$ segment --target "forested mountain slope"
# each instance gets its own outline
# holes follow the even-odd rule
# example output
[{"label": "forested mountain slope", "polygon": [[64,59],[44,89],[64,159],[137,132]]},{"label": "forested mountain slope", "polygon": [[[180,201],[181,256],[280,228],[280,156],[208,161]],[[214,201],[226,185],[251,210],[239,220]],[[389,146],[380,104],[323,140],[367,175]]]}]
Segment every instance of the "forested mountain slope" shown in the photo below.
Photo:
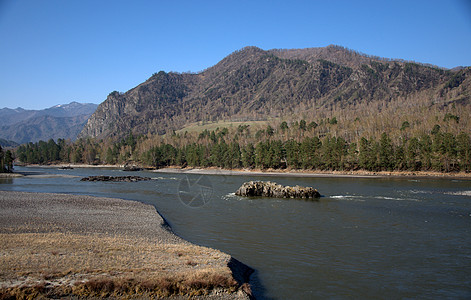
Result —
[{"label": "forested mountain slope", "polygon": [[[193,122],[211,122],[219,120],[242,121],[267,120],[278,124],[286,120],[293,122],[303,119],[318,122],[335,117],[339,122],[333,134],[351,140],[367,135],[379,136],[382,131],[393,132],[406,120],[413,131],[426,131],[453,106],[455,115],[461,121],[455,125],[457,131],[470,128],[469,119],[470,108],[471,68],[448,70],[437,67],[399,60],[391,60],[365,55],[337,46],[329,46],[322,48],[283,50],[276,49],[267,51],[254,47],[247,47],[233,53],[214,66],[196,74],[167,73],[162,71],[151,76],[147,81],[124,93],[112,92],[90,118],[79,136],[100,138],[125,136],[131,132],[135,134],[163,134],[175,131]],[[320,134],[329,133],[319,125]]]}]

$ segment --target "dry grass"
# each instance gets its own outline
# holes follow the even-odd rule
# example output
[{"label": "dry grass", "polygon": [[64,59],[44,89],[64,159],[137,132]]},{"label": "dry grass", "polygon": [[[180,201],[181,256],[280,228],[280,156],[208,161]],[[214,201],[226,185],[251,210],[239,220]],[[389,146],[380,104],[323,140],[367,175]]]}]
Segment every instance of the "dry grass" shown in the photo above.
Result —
[{"label": "dry grass", "polygon": [[101,297],[129,295],[144,295],[162,297],[173,295],[197,295],[206,294],[217,287],[231,293],[238,287],[227,264],[228,255],[215,250],[190,244],[158,244],[143,238],[133,239],[121,236],[115,237],[100,235],[89,235],[54,233],[21,233],[17,234],[0,234],[1,245],[0,250],[0,299],[11,298],[35,298],[39,296],[55,296],[74,295],[86,297]]},{"label": "dry grass", "polygon": [[263,128],[264,130],[269,123],[268,121],[219,121],[217,122],[210,122],[203,125],[199,123],[193,123],[186,126],[182,129],[175,132],[178,133],[183,133],[186,131],[190,133],[195,132],[199,133],[205,130],[213,131],[219,128],[221,129],[225,127],[229,128],[233,127],[236,128],[240,125],[249,125],[252,129],[256,128],[259,129]]}]

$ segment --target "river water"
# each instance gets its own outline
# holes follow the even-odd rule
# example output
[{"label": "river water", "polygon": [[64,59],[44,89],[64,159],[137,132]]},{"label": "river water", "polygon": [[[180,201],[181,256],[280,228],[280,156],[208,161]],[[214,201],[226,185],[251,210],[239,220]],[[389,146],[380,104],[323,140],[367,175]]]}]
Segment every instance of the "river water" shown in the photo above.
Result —
[{"label": "river water", "polygon": [[[255,269],[251,282],[255,296],[259,299],[400,299],[408,298],[435,299],[471,299],[471,181],[459,179],[438,179],[404,178],[275,177],[248,175],[209,175],[142,172],[126,172],[115,169],[86,168],[69,170],[59,170],[52,168],[26,168],[17,166],[16,170],[37,173],[67,175],[63,176],[35,176],[0,180],[0,190],[70,193],[122,198],[152,204],[166,219],[176,234],[194,243],[222,250]],[[252,180],[271,180],[283,185],[313,186],[324,196],[317,201],[309,201],[289,199],[249,198],[238,197],[233,194],[243,182]],[[130,183],[94,182],[81,182],[79,178],[92,175],[135,175],[151,177],[155,180]]]}]

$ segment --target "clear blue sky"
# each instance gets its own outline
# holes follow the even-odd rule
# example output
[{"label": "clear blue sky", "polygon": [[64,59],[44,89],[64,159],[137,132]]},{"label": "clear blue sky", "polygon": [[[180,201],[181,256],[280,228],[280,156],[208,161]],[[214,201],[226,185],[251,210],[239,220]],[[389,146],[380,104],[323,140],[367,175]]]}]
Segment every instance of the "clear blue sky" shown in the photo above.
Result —
[{"label": "clear blue sky", "polygon": [[227,1],[183,1],[137,0],[129,1],[107,0],[0,0],[0,107],[40,109],[73,101],[101,103],[112,90],[126,91],[144,81],[157,71],[197,72],[213,65],[232,52],[248,45],[258,46],[263,49],[319,47],[336,44],[368,54],[391,58],[401,58],[450,68],[461,65],[471,66],[471,0],[339,1],[313,0],[265,1],[247,0]]}]

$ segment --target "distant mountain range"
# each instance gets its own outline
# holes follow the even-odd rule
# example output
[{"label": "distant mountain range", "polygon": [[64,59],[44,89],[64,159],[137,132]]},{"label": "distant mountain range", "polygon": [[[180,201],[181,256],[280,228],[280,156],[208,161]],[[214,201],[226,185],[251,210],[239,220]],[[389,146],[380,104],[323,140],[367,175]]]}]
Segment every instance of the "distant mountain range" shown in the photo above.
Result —
[{"label": "distant mountain range", "polygon": [[85,103],[71,102],[70,104],[58,105],[42,110],[28,110],[21,108],[12,109],[8,108],[0,109],[0,139],[21,143],[34,142],[41,140],[47,141],[52,138],[56,140],[60,138],[75,140],[78,134],[83,128],[84,125],[96,109],[98,105],[90,103]]},{"label": "distant mountain range", "polygon": [[[121,137],[131,132],[139,134],[162,134],[183,128],[191,123],[223,120],[240,121],[271,120],[281,119],[298,120],[302,118],[317,120],[341,113],[344,120],[359,120],[358,115],[373,118],[386,109],[391,109],[399,123],[402,115],[411,114],[415,119],[420,116],[415,111],[426,114],[434,108],[452,104],[469,106],[471,97],[471,67],[463,67],[450,70],[434,66],[400,60],[386,59],[360,53],[338,46],[331,46],[319,48],[281,50],[265,50],[255,47],[247,47],[233,53],[214,66],[199,73],[168,73],[160,71],[138,86],[124,93],[112,92],[89,119],[79,136],[103,138],[110,137]],[[418,120],[413,124],[420,124],[424,120]],[[371,128],[367,121],[361,121]]]}]

